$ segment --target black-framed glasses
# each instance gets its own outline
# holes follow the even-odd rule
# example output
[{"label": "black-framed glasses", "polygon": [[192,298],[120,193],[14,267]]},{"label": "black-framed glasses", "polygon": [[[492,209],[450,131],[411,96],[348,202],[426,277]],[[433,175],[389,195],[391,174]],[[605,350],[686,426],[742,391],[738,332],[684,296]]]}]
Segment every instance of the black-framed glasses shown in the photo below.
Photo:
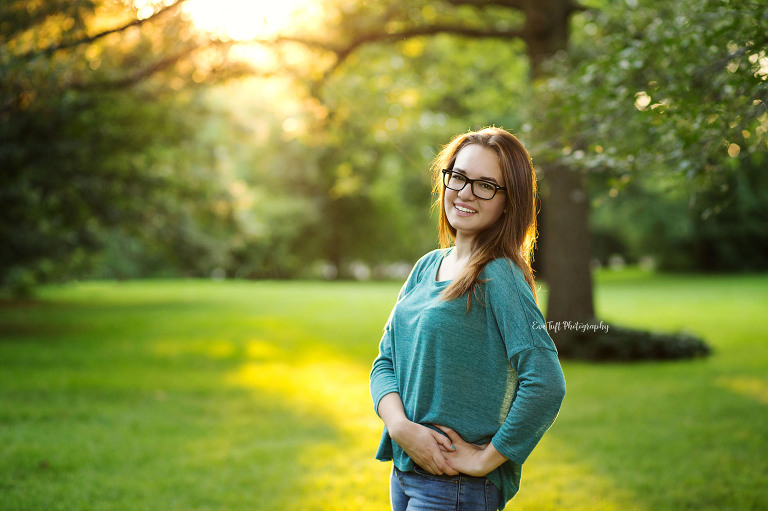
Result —
[{"label": "black-framed glasses", "polygon": [[494,198],[498,190],[506,190],[506,188],[498,185],[490,181],[479,179],[470,179],[464,174],[448,169],[443,169],[443,182],[446,188],[456,191],[460,191],[469,183],[473,194],[477,199],[490,200]]}]

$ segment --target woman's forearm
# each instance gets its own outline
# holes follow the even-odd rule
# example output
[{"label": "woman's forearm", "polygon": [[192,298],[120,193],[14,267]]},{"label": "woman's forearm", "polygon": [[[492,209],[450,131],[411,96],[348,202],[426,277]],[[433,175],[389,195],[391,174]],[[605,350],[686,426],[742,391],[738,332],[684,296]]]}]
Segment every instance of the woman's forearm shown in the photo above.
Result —
[{"label": "woman's forearm", "polygon": [[484,476],[494,470],[508,460],[508,459],[495,448],[490,442],[482,452],[480,457],[481,465],[479,472]]},{"label": "woman's forearm", "polygon": [[378,405],[378,412],[385,424],[391,436],[396,437],[398,432],[408,420],[405,412],[400,394],[395,391],[384,396],[380,401]]},{"label": "woman's forearm", "polygon": [[452,443],[453,447],[452,451],[445,454],[446,458],[451,466],[457,471],[469,475],[481,477],[486,475],[507,461],[507,458],[498,451],[491,443],[479,445],[473,444],[465,441],[457,432],[450,428],[438,425],[437,427],[449,437]]}]

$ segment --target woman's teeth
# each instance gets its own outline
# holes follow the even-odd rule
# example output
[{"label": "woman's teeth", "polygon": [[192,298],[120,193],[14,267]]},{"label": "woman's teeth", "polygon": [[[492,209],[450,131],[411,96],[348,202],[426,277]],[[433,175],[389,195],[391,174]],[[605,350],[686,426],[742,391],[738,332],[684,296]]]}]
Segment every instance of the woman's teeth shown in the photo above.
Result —
[{"label": "woman's teeth", "polygon": [[458,210],[462,212],[469,213],[476,213],[476,211],[471,209],[465,208],[461,206],[455,205],[454,207]]}]

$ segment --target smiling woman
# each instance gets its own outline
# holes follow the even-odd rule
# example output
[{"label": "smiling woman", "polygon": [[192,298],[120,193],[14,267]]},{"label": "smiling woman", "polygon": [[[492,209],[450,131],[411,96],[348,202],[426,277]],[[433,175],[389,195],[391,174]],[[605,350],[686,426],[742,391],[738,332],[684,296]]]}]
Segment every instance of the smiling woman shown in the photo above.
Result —
[{"label": "smiling woman", "polygon": [[549,336],[535,296],[535,284],[530,264],[535,236],[536,180],[529,154],[516,137],[499,127],[458,135],[440,151],[433,164],[442,248],[428,253],[417,262],[400,293],[384,330],[370,376],[370,388],[375,410],[384,423],[377,459],[393,462],[390,490],[392,510],[453,509],[472,511],[501,509],[518,492],[523,464],[557,416],[566,389],[554,342]]},{"label": "smiling woman", "polygon": [[184,12],[188,14],[195,25],[202,30],[213,32],[220,36],[242,41],[262,37],[273,36],[292,26],[299,12],[309,7],[310,0],[282,0],[278,2],[263,0],[189,0],[183,7]]}]

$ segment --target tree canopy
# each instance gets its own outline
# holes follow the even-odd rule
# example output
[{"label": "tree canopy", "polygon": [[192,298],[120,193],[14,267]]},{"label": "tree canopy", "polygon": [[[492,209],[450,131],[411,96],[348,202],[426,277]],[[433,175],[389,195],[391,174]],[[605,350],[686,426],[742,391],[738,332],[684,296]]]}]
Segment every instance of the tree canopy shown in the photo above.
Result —
[{"label": "tree canopy", "polygon": [[[765,9],[759,2],[718,0],[669,2],[555,2],[446,0],[442,1],[324,2],[311,31],[300,26],[250,41],[265,59],[248,59],[242,41],[200,31],[181,9],[182,2],[68,1],[64,2],[5,2],[0,8],[0,165],[3,174],[0,267],[0,286],[24,288],[37,281],[77,276],[208,275],[215,269],[233,277],[292,277],[318,273],[352,275],[355,263],[375,267],[415,258],[435,244],[427,164],[452,134],[494,123],[514,131],[531,150],[544,187],[545,207],[552,173],[561,168],[577,178],[565,190],[591,207],[595,241],[615,239],[617,249],[637,258],[662,223],[668,227],[654,255],[671,258],[670,252],[720,254],[684,258],[678,267],[721,268],[748,239],[758,241],[752,267],[766,267],[759,247],[764,246],[766,185],[760,176],[767,146]],[[628,229],[617,228],[606,210],[628,215],[634,204],[649,204]],[[551,37],[556,19],[567,19],[566,41]],[[556,199],[544,211],[544,224],[551,223],[561,203]],[[676,215],[674,223],[648,213],[648,208]],[[541,240],[545,260],[553,235]],[[550,7],[565,17],[541,16]]]}]

